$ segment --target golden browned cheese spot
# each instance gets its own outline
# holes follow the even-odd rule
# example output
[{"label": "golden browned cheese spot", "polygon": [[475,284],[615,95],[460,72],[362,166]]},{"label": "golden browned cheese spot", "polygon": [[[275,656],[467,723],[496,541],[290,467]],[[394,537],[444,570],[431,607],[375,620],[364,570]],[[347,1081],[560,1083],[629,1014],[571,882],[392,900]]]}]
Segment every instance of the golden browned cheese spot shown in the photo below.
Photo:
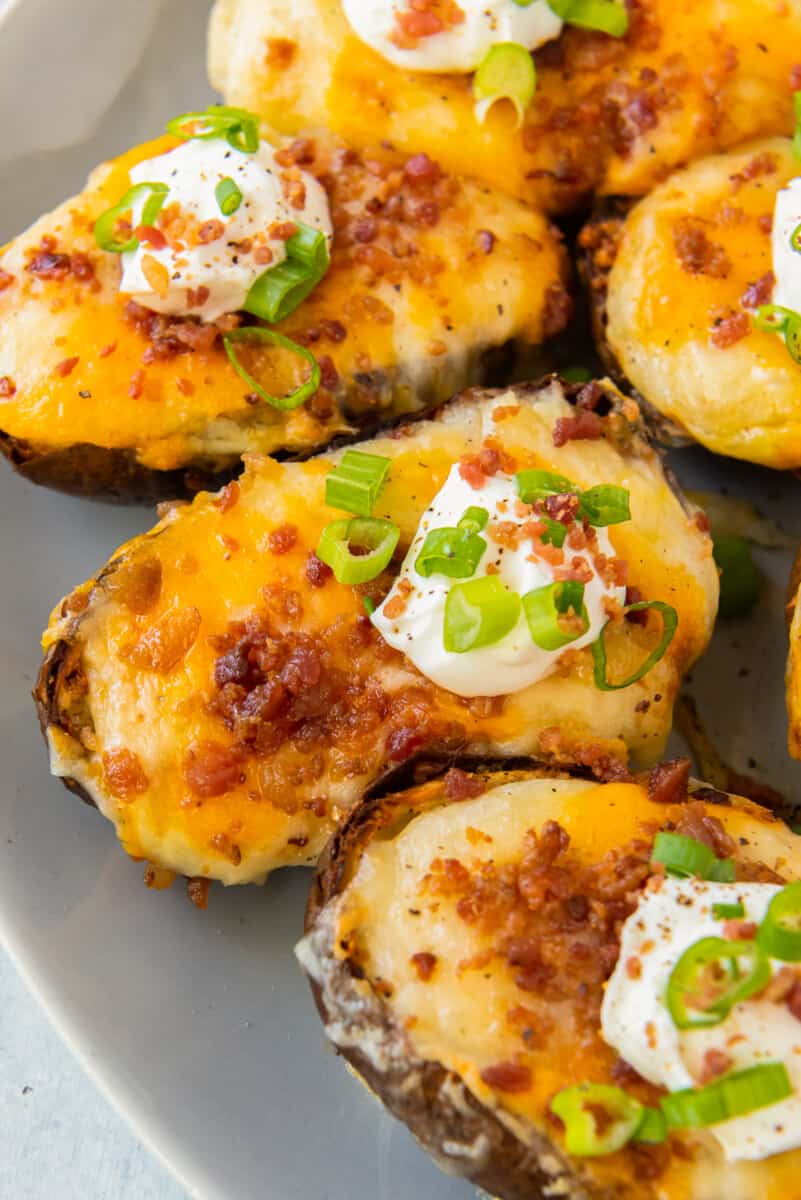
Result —
[{"label": "golden browned cheese spot", "polygon": [[149,785],[149,780],[136,753],[124,748],[105,752],[102,759],[105,783],[108,790],[114,797],[123,800],[129,800],[146,791]]},{"label": "golden browned cheese spot", "polygon": [[196,607],[188,607],[168,611],[145,632],[128,650],[126,655],[135,667],[165,675],[177,666],[195,643],[201,623],[201,615]]}]

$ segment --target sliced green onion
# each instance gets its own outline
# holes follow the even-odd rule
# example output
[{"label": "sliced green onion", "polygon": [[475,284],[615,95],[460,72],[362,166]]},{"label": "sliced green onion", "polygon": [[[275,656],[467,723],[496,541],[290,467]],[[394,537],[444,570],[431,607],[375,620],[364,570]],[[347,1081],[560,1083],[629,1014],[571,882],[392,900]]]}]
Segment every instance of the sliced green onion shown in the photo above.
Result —
[{"label": "sliced green onion", "polygon": [[682,1030],[715,1026],[724,1021],[736,1004],[763,990],[771,978],[770,961],[756,942],[746,940],[738,941],[708,936],[690,946],[680,957],[669,977],[666,993],[666,1004],[676,1027]]},{"label": "sliced green onion", "polygon": [[767,304],[759,306],[755,313],[753,319],[755,327],[763,332],[776,333],[783,333],[789,318],[794,315],[793,311],[785,307],[773,304]]},{"label": "sliced green onion", "polygon": [[608,622],[601,631],[598,639],[592,646],[595,685],[599,690],[608,691],[620,690],[628,687],[642,679],[662,658],[674,637],[678,624],[678,613],[672,606],[660,601],[645,601],[626,606],[625,613],[650,609],[659,612],[662,619],[663,631],[659,644],[638,669],[625,680],[618,683],[611,683],[607,678],[607,657],[604,636]]},{"label": "sliced green onion", "polygon": [[661,863],[669,874],[681,877],[697,877],[703,879],[708,879],[718,860],[712,850],[697,839],[680,834],[662,831],[656,834],[650,861]]},{"label": "sliced green onion", "polygon": [[298,229],[285,243],[287,258],[281,263],[263,272],[252,285],[243,305],[245,310],[272,324],[282,321],[295,310],[318,284],[330,266],[330,258],[326,236],[323,232],[301,222],[296,222]]},{"label": "sliced green onion", "polygon": [[546,529],[541,536],[542,543],[549,543],[558,548],[562,548],[566,539],[567,531],[567,527],[562,523],[546,517],[538,518],[546,524]]},{"label": "sliced green onion", "polygon": [[[589,627],[589,620],[584,603],[584,584],[574,581],[558,581],[526,593],[522,598],[523,609],[532,639],[537,646],[547,651],[558,650],[583,636]],[[583,628],[574,634],[565,633],[559,622],[559,617],[567,614],[570,609],[582,618]]]},{"label": "sliced green onion", "polygon": [[498,576],[485,576],[454,585],[449,589],[445,607],[443,637],[445,651],[452,653],[462,653],[498,642],[512,630],[518,621],[521,608],[520,596],[506,589]]},{"label": "sliced green onion", "polygon": [[456,527],[440,527],[428,533],[415,563],[415,569],[421,575],[427,578],[436,573],[452,578],[465,579],[473,576],[486,548],[486,540],[478,535],[478,531],[486,527],[489,519],[489,511],[472,505],[465,512]]},{"label": "sliced green onion", "polygon": [[580,515],[586,516],[591,526],[604,527],[624,522],[631,519],[629,490],[616,485],[599,485],[580,493]]},{"label": "sliced green onion", "polygon": [[742,919],[745,915],[745,910],[744,905],[740,902],[734,903],[715,903],[712,908],[713,916],[716,920]]},{"label": "sliced green onion", "polygon": [[524,503],[530,504],[554,494],[576,493],[576,487],[570,480],[563,476],[546,470],[530,469],[518,472],[515,476],[519,497]]},{"label": "sliced green onion", "polygon": [[751,543],[744,538],[733,535],[720,535],[713,538],[713,558],[720,572],[720,589],[719,612],[723,618],[744,616],[751,612],[759,599],[763,582],[762,576],[754,562]]},{"label": "sliced green onion", "polygon": [[368,616],[372,616],[375,611],[376,605],[370,596],[364,596],[362,599],[363,608]]},{"label": "sliced green onion", "polygon": [[240,206],[243,198],[242,193],[232,178],[226,176],[215,186],[215,198],[223,215],[229,216],[236,212]]},{"label": "sliced green onion", "polygon": [[[608,1085],[587,1083],[563,1089],[550,1102],[550,1110],[560,1118],[565,1127],[565,1147],[569,1154],[585,1157],[592,1157],[610,1154],[622,1148],[635,1135],[643,1120],[643,1105],[620,1088]],[[596,1114],[600,1110],[603,1114],[603,1129],[599,1130]]]},{"label": "sliced green onion", "polygon": [[[238,374],[252,391],[272,406],[282,411],[288,411],[296,408],[317,391],[320,384],[321,373],[316,358],[309,350],[275,331],[256,326],[245,326],[233,330],[224,336],[223,343],[227,355]],[[239,342],[270,344],[278,346],[297,355],[309,363],[311,370],[310,378],[287,395],[277,396],[267,392],[238,360],[234,346]]]},{"label": "sliced green onion", "polygon": [[139,224],[149,226],[154,224],[164,203],[169,189],[166,184],[155,182],[143,182],[132,187],[125,193],[117,204],[108,209],[99,216],[94,225],[94,235],[96,243],[101,249],[118,254],[129,252],[138,248],[140,242],[133,235],[125,241],[118,240],[116,236],[116,226],[125,214],[130,211],[141,198],[147,196],[144,203]]},{"label": "sliced green onion", "polygon": [[794,312],[788,319],[784,329],[784,336],[785,344],[790,355],[797,364],[801,365],[801,317]]},{"label": "sliced green onion", "polygon": [[346,450],[339,464],[326,477],[325,501],[328,506],[341,509],[357,515],[370,516],[379,495],[385,484],[391,465],[389,458],[353,450]]},{"label": "sliced green onion", "polygon": [[768,956],[787,962],[801,962],[801,882],[795,882],[788,885],[775,895],[770,904],[756,935],[757,943]]},{"label": "sliced green onion", "polygon": [[255,153],[259,147],[259,124],[258,117],[247,110],[228,106],[213,105],[202,112],[187,112],[169,121],[166,127],[168,132],[183,139],[202,139],[223,138],[235,149],[244,153]]},{"label": "sliced green onion", "polygon": [[673,1128],[697,1128],[717,1124],[758,1110],[780,1102],[794,1093],[785,1065],[779,1061],[760,1064],[735,1072],[700,1089],[686,1089],[669,1094],[661,1099],[660,1104],[669,1126]]},{"label": "sliced green onion", "polygon": [[790,237],[790,244],[792,249],[796,252],[801,253],[801,224],[798,224],[794,229]]},{"label": "sliced green onion", "polygon": [[498,100],[507,99],[515,106],[518,127],[522,121],[525,110],[533,98],[536,88],[536,71],[531,53],[524,47],[516,43],[507,42],[493,45],[483,59],[473,77],[473,91],[476,118],[482,125],[489,111]]},{"label": "sliced green onion", "polygon": [[564,381],[577,383],[580,382],[590,382],[593,378],[593,371],[586,367],[577,365],[562,368],[559,373]]},{"label": "sliced green onion", "polygon": [[353,585],[370,581],[379,575],[388,565],[396,548],[400,535],[400,529],[390,521],[369,517],[356,517],[337,520],[327,525],[322,531],[316,551],[317,556],[332,569],[338,582]]},{"label": "sliced green onion", "polygon": [[736,876],[736,870],[734,860],[730,858],[716,859],[715,863],[707,877],[710,881],[726,883],[730,883],[735,882]]},{"label": "sliced green onion", "polygon": [[644,1106],[641,1121],[634,1135],[633,1141],[654,1144],[664,1143],[667,1138],[667,1123],[662,1110]]},{"label": "sliced green onion", "polygon": [[622,3],[611,0],[548,0],[549,7],[567,23],[605,33],[615,37],[621,37],[626,34],[629,24],[628,12]]}]

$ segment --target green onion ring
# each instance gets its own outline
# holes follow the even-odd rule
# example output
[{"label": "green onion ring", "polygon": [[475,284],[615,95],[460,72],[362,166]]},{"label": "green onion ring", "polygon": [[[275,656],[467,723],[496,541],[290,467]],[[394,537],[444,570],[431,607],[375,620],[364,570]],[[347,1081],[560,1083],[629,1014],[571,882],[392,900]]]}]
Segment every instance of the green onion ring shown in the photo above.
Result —
[{"label": "green onion ring", "polygon": [[597,640],[592,646],[595,685],[599,690],[608,691],[622,690],[639,681],[661,660],[673,639],[678,626],[678,614],[675,608],[663,601],[643,601],[626,606],[625,613],[651,609],[658,612],[662,618],[663,628],[662,638],[654,651],[648,656],[640,667],[627,679],[618,683],[610,683],[607,678],[607,657],[604,637],[609,621],[604,626]]},{"label": "green onion ring", "polygon": [[771,957],[786,962],[801,962],[801,881],[786,885],[771,901],[764,918],[757,932],[756,939],[763,951]]},{"label": "green onion ring", "polygon": [[103,212],[96,220],[93,231],[96,243],[102,249],[112,253],[121,254],[136,250],[139,245],[138,239],[132,235],[125,243],[117,240],[115,236],[116,225],[125,213],[131,210],[141,197],[146,196],[139,224],[149,226],[154,224],[165,201],[169,189],[166,184],[154,182],[142,182],[132,187],[123,195],[118,203]]},{"label": "green onion ring", "polygon": [[[305,400],[316,392],[320,385],[321,374],[318,362],[309,350],[275,331],[257,326],[245,326],[231,331],[223,337],[223,344],[227,355],[238,374],[253,392],[273,407],[283,411],[290,411],[300,406]],[[233,345],[240,342],[272,344],[294,353],[308,362],[311,367],[311,374],[308,380],[286,396],[275,396],[265,391],[260,385],[239,362]]]}]

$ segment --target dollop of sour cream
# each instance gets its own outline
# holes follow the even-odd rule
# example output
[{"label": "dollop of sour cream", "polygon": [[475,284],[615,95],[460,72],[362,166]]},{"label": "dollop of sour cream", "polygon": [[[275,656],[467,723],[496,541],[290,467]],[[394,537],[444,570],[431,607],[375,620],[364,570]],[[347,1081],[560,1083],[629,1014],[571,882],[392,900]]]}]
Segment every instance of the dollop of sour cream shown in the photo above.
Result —
[{"label": "dollop of sour cream", "polygon": [[[623,927],[619,960],[607,986],[602,1008],[602,1038],[645,1078],[672,1091],[699,1086],[705,1056],[709,1050],[721,1051],[731,1059],[731,1070],[779,1060],[786,1066],[795,1094],[780,1102],[708,1128],[720,1144],[728,1161],[757,1160],[801,1146],[801,1024],[784,1005],[753,997],[737,1005],[720,1025],[681,1031],[674,1024],[665,1002],[669,976],[683,952],[704,937],[725,937],[724,922],[714,917],[713,904],[743,903],[746,921],[760,923],[779,886],[760,883],[718,883],[670,877],[652,881]],[[770,959],[774,973],[786,965]]]},{"label": "dollop of sour cream", "polygon": [[[424,675],[443,688],[465,697],[503,695],[523,690],[551,673],[564,649],[550,652],[535,645],[522,612],[515,627],[498,642],[461,653],[447,652],[443,640],[445,604],[452,585],[463,582],[438,573],[423,577],[414,566],[429,530],[456,526],[469,506],[486,508],[490,522],[481,535],[487,544],[473,578],[495,573],[509,590],[521,595],[554,582],[554,565],[533,555],[534,543],[525,537],[514,550],[492,540],[492,522],[503,521],[522,527],[531,516],[515,516],[515,507],[519,499],[514,477],[498,474],[487,478],[478,490],[461,477],[458,464],[451,468],[448,478],[424,514],[395,584],[384,602],[372,615],[372,621],[389,644],[404,653]],[[605,584],[598,572],[589,549],[570,551],[570,557],[580,558],[592,571],[592,579],[585,584],[584,598],[590,628],[566,648],[581,649],[596,640],[608,618],[603,601],[607,597],[623,604],[626,588]],[[596,551],[613,558],[614,551],[605,529],[597,529]],[[400,615],[386,616],[387,609],[396,596],[404,606]]]},{"label": "dollop of sour cream", "polygon": [[553,11],[545,0],[535,0],[524,7],[513,0],[458,0],[450,7],[457,19],[445,25],[440,31],[421,36],[406,36],[403,20],[411,14],[409,0],[343,0],[344,12],[356,35],[384,58],[396,65],[418,71],[465,73],[472,72],[479,66],[491,47],[499,43],[514,42],[531,50],[559,36],[563,22]]},{"label": "dollop of sour cream", "polygon": [[801,253],[793,248],[792,235],[801,223],[801,177],[797,177],[778,193],[775,201],[772,234],[772,252],[775,281],[772,302],[801,314]]},{"label": "dollop of sour cream", "polygon": [[[208,323],[241,308],[253,283],[266,270],[279,265],[286,257],[284,226],[300,221],[323,232],[331,242],[332,226],[327,194],[316,178],[303,171],[290,189],[282,180],[283,168],[276,163],[274,149],[263,141],[254,154],[239,152],[222,139],[190,139],[164,154],[137,164],[130,172],[131,183],[158,182],[169,187],[161,214],[175,207],[177,233],[161,245],[141,240],[137,248],[122,255],[123,272],[119,290],[150,309],[173,315],[195,315]],[[223,214],[214,191],[223,179],[232,179],[242,196],[240,206],[229,217]],[[137,202],[132,213],[134,229],[139,225],[147,195]],[[181,234],[181,219],[186,219],[185,234]]]}]

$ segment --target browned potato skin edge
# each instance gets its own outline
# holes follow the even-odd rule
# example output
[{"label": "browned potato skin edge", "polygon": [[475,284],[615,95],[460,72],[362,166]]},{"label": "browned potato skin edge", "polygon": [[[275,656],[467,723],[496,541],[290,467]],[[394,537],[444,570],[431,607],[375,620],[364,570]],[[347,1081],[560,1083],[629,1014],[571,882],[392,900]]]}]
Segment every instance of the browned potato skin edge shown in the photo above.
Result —
[{"label": "browned potato skin edge", "polygon": [[627,216],[637,202],[623,197],[610,197],[597,205],[592,215],[581,231],[577,245],[577,267],[579,276],[587,296],[593,337],[597,353],[610,376],[620,388],[636,397],[652,435],[661,444],[673,447],[692,445],[693,439],[678,425],[658,412],[629,382],[608,343],[606,334],[608,319],[607,307],[608,283]]},{"label": "browned potato skin edge", "polygon": [[[422,1147],[448,1172],[458,1175],[502,1200],[546,1200],[557,1179],[563,1189],[558,1194],[568,1200],[589,1200],[590,1194],[573,1174],[573,1169],[557,1147],[544,1137],[536,1137],[531,1146],[525,1145],[464,1087],[458,1075],[432,1060],[410,1060],[406,1066],[382,1071],[356,1047],[336,1048],[394,1116],[405,1123]],[[389,823],[387,812],[391,806],[399,817],[407,806],[402,793],[390,797],[377,795],[358,806],[330,840],[319,861],[306,912],[305,928],[308,934],[327,905],[343,891],[348,881],[348,866],[378,828]],[[447,1154],[442,1147],[447,1141],[471,1142],[483,1134],[488,1146],[477,1169],[466,1169],[467,1158]],[[376,996],[370,996],[368,1022],[390,1040],[402,1043],[405,1037]],[[334,979],[343,1012],[351,999],[364,1011],[365,1002],[361,994],[356,995],[349,963],[342,962],[335,968]],[[329,1012],[319,983],[308,979],[323,1024],[341,1015]],[[529,762],[529,770],[550,778],[587,777],[580,767],[574,771],[554,770]],[[595,1193],[592,1200],[623,1200],[618,1190]],[[491,764],[484,762],[475,773],[499,778]],[[458,1094],[465,1109],[459,1110],[449,1097]],[[417,1086],[409,1088],[410,1069],[417,1073]],[[515,778],[506,761],[501,774]],[[543,1159],[558,1169],[545,1170]]]}]

